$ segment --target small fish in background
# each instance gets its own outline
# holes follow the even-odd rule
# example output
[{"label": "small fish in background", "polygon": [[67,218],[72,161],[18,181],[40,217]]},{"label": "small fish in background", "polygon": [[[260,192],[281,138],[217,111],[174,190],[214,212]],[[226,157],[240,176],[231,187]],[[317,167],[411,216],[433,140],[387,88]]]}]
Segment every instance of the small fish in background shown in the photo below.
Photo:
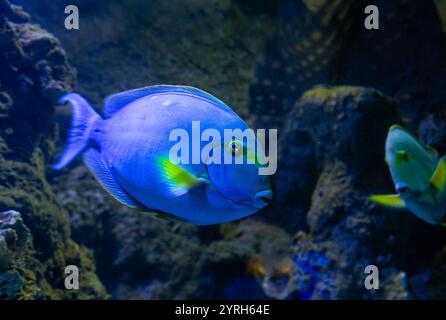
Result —
[{"label": "small fish in background", "polygon": [[253,257],[248,258],[246,265],[246,271],[247,275],[254,277],[258,279],[263,279],[267,274],[264,264],[261,258],[257,256],[253,256]]},{"label": "small fish in background", "polygon": [[265,295],[271,298],[282,300],[289,298],[296,290],[296,285],[297,281],[296,276],[296,267],[290,258],[283,258],[277,261],[272,261],[268,260],[268,265],[264,262],[266,261],[258,256],[248,258],[246,265],[246,272],[248,276],[254,277],[261,286]]},{"label": "small fish in background", "polygon": [[[128,91],[107,97],[104,104],[104,118],[99,117],[86,100],[76,93],[67,94],[61,98],[61,103],[69,102],[73,109],[73,118],[67,146],[61,158],[53,167],[58,170],[66,166],[79,154],[83,154],[83,160],[99,182],[109,193],[124,205],[152,212],[164,218],[189,222],[200,225],[223,223],[251,215],[267,205],[273,197],[268,176],[259,175],[259,163],[245,161],[241,164],[212,163],[206,164],[201,160],[196,164],[175,164],[169,160],[169,150],[178,141],[169,141],[169,136],[172,130],[180,128],[186,130],[191,138],[192,121],[200,121],[200,131],[209,128],[216,129],[224,138],[224,129],[248,129],[247,124],[227,105],[215,97],[199,89],[190,87],[161,85]],[[253,146],[244,146],[242,137],[235,136],[229,141],[222,141],[219,147],[222,154],[227,153],[234,159],[238,157],[257,157],[262,151],[257,143]],[[189,151],[194,150],[194,140],[189,145]]]},{"label": "small fish in background", "polygon": [[392,125],[389,130],[385,146],[385,160],[389,167],[391,175],[397,194],[383,195],[372,195],[369,200],[381,205],[396,208],[406,208],[421,219],[431,224],[440,224],[446,227],[446,155],[439,159],[437,151],[431,147],[423,145],[405,129],[397,125]]}]

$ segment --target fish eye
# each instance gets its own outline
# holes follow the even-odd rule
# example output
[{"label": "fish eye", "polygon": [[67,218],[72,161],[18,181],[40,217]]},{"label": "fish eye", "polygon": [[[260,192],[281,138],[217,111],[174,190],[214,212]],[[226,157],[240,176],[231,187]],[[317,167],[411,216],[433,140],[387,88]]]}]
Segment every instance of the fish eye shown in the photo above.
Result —
[{"label": "fish eye", "polygon": [[396,154],[396,162],[399,163],[404,163],[409,162],[410,158],[408,153],[404,150],[398,150]]},{"label": "fish eye", "polygon": [[238,140],[233,140],[228,143],[228,147],[229,151],[233,156],[237,156],[241,154],[242,152],[242,146],[240,141]]},{"label": "fish eye", "polygon": [[400,189],[399,187],[399,192],[402,193],[403,193],[407,192],[408,188],[406,187],[401,187]]},{"label": "fish eye", "polygon": [[397,193],[402,194],[406,193],[409,189],[407,186],[402,184],[398,184],[396,187],[396,189]]}]

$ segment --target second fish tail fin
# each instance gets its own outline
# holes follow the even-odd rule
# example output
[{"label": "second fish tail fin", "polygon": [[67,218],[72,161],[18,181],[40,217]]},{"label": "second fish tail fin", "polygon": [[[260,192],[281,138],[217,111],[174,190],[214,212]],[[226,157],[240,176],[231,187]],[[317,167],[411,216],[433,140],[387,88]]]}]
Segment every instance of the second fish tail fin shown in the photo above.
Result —
[{"label": "second fish tail fin", "polygon": [[101,119],[101,118],[84,98],[78,94],[74,93],[69,93],[60,98],[59,103],[62,104],[69,102],[72,107],[72,116],[71,127],[69,131],[67,144],[61,157],[52,167],[58,171],[67,165],[89,145],[90,133],[94,123]]}]

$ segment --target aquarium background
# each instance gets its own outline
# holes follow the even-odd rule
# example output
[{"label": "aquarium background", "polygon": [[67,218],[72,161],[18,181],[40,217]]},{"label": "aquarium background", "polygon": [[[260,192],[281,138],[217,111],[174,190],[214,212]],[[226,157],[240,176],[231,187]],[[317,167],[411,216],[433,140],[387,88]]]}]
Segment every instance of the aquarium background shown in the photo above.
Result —
[{"label": "aquarium background", "polygon": [[[0,299],[424,299],[446,299],[446,229],[423,222],[408,212],[379,208],[366,201],[369,194],[394,192],[384,157],[384,141],[390,124],[401,123],[425,143],[437,148],[441,156],[446,153],[446,0],[414,0],[372,1],[380,10],[380,30],[364,29],[364,9],[371,1],[327,0],[150,0],[0,0],[0,212]],[[104,96],[121,91],[160,83],[190,85],[204,89],[226,102],[254,128],[278,128],[279,141],[278,171],[273,178],[274,203],[253,216],[235,222],[203,227],[168,221],[124,207],[106,193],[79,160],[59,173],[50,168],[63,146],[70,114],[55,108],[55,101],[65,92],[76,91],[91,101],[100,113]],[[75,3],[80,11],[80,30],[66,30],[64,7]],[[80,290],[65,290],[65,266],[77,265],[80,273]],[[366,265],[379,267],[380,290],[366,290],[364,284]]]}]

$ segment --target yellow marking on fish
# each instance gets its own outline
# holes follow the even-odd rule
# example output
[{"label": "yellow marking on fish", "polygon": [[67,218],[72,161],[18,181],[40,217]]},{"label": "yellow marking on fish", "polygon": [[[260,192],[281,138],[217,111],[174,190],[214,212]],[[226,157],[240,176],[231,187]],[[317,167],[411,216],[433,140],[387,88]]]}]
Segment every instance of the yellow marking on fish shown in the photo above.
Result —
[{"label": "yellow marking on fish", "polygon": [[168,185],[172,193],[178,196],[183,194],[198,185],[200,181],[195,177],[177,164],[172,163],[169,159],[165,158],[160,158],[159,162],[161,173],[165,181]]},{"label": "yellow marking on fish", "polygon": [[405,204],[403,200],[399,195],[395,194],[390,194],[392,195],[373,195],[369,197],[369,200],[380,205],[386,206],[394,208],[405,208]]}]

